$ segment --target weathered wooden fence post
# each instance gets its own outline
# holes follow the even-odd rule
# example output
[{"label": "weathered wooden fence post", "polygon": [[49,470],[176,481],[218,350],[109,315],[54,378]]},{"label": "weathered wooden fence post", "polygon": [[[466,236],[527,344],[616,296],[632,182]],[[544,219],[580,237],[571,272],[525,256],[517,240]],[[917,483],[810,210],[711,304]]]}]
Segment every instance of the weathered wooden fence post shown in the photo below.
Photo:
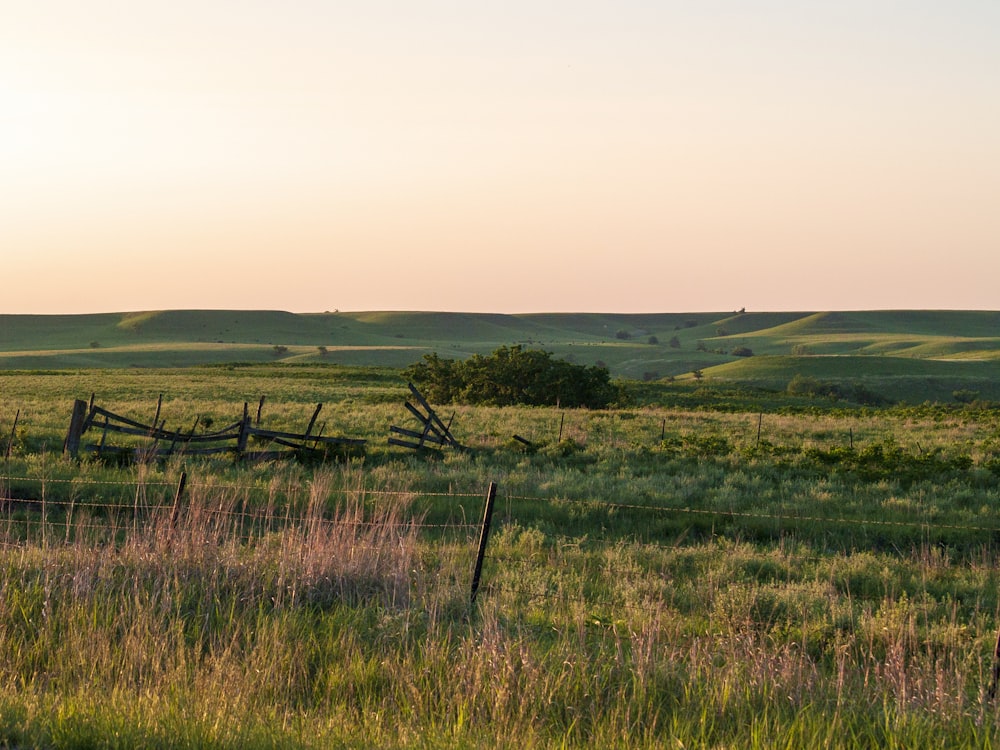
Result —
[{"label": "weathered wooden fence post", "polygon": [[64,445],[64,452],[75,458],[78,456],[81,438],[84,430],[84,425],[87,417],[88,405],[86,401],[78,399],[74,401],[73,411],[67,436]]},{"label": "weathered wooden fence post", "polygon": [[484,514],[478,551],[472,582],[470,603],[474,603],[476,599],[479,587],[483,563],[490,530],[496,493],[496,482],[490,482],[485,503]]},{"label": "weathered wooden fence post", "polygon": [[18,409],[16,413],[11,431],[10,437],[8,441],[5,453],[5,458],[10,459],[12,454],[13,446],[15,439],[16,439],[17,429],[20,413],[20,409]]},{"label": "weathered wooden fence post", "polygon": [[172,542],[178,519],[180,510],[180,502],[185,489],[187,476],[186,471],[182,471],[176,491],[171,514],[169,531],[170,535],[170,541]]},{"label": "weathered wooden fence post", "polygon": [[249,418],[248,403],[244,401],[243,410],[243,416],[240,424],[236,450],[237,459],[242,459],[247,447],[249,437],[250,423]]},{"label": "weathered wooden fence post", "polygon": [[307,440],[311,434],[313,428],[323,406],[322,402],[317,405],[313,414],[309,422],[306,430],[303,437],[304,440]]},{"label": "weathered wooden fence post", "polygon": [[154,416],[154,418],[151,424],[150,434],[151,436],[156,432],[162,407],[163,395],[164,394],[160,393],[158,399]]}]

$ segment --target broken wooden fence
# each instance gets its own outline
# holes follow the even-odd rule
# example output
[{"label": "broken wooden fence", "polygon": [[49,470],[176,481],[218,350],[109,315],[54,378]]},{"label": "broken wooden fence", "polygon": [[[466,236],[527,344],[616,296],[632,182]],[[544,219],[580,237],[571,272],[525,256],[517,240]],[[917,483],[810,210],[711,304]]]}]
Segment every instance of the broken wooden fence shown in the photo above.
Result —
[{"label": "broken wooden fence", "polygon": [[[313,430],[323,404],[318,404],[304,433],[263,429],[259,427],[263,397],[258,408],[256,424],[250,421],[248,404],[244,402],[242,418],[218,430],[197,433],[198,418],[188,430],[168,430],[160,417],[162,395],[158,401],[154,421],[149,425],[117,414],[91,402],[76,399],[64,450],[75,458],[82,449],[99,457],[134,458],[168,457],[173,455],[206,456],[230,453],[240,460],[271,460],[291,457],[309,460],[323,460],[333,455],[363,448],[367,441],[363,439],[323,436],[323,427],[314,435]],[[109,445],[107,441],[109,433],[145,438],[145,442],[139,446],[126,448]],[[82,445],[82,436],[93,431],[100,431],[99,442]],[[267,446],[262,449],[250,450],[251,443]]]},{"label": "broken wooden fence", "polygon": [[430,447],[450,447],[460,450],[466,449],[459,443],[450,432],[450,427],[454,414],[447,425],[442,421],[419,391],[411,382],[407,384],[416,402],[416,407],[408,401],[404,405],[423,427],[418,431],[400,427],[393,425],[389,427],[391,432],[411,439],[403,440],[391,437],[388,440],[389,444],[418,450]]}]

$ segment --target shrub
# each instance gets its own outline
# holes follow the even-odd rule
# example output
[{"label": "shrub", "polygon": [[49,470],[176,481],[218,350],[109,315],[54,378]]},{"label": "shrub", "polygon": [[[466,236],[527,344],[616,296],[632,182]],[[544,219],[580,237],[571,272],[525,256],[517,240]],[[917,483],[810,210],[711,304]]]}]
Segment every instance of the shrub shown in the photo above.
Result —
[{"label": "shrub", "polygon": [[660,344],[658,339],[655,335],[651,335],[648,339],[647,343],[651,345],[656,345]]},{"label": "shrub", "polygon": [[669,341],[669,346],[672,348],[681,348],[681,343],[679,337],[675,335]]},{"label": "shrub", "polygon": [[426,396],[435,401],[505,406],[517,404],[534,405],[559,405],[571,407],[606,408],[619,396],[618,389],[611,384],[609,372],[604,367],[574,365],[564,360],[554,359],[552,353],[539,350],[527,350],[519,345],[501,347],[488,356],[476,355],[463,361],[440,358],[436,353],[423,356],[423,360],[405,369],[404,374],[423,388]]},{"label": "shrub", "polygon": [[272,349],[273,355],[277,357],[284,356],[288,351],[288,347],[283,345],[274,345]]},{"label": "shrub", "polygon": [[979,391],[963,389],[953,391],[952,396],[958,402],[964,404],[969,404],[975,401],[979,396]]},{"label": "shrub", "polygon": [[752,356],[753,352],[750,348],[743,346],[737,346],[732,349],[730,353],[734,356],[747,357]]},{"label": "shrub", "polygon": [[892,403],[891,400],[873,391],[861,384],[855,384],[852,389],[850,399],[859,404],[866,406],[884,406]]},{"label": "shrub", "polygon": [[836,384],[823,381],[811,376],[804,376],[800,374],[796,374],[788,384],[786,388],[787,392],[792,395],[821,396],[834,398],[838,398],[842,396],[841,390]]},{"label": "shrub", "polygon": [[624,329],[619,329],[615,334],[615,338],[622,340],[627,340],[632,338],[631,333]]}]

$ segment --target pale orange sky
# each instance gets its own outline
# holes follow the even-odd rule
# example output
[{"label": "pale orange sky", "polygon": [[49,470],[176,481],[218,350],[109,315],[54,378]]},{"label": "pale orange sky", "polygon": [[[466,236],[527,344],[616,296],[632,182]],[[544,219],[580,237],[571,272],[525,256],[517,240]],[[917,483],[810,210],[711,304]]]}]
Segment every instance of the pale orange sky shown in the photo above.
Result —
[{"label": "pale orange sky", "polygon": [[726,0],[508,3],[426,2],[116,1],[0,1],[0,313],[51,313],[180,308],[261,308],[307,311],[372,309],[646,311],[755,309],[1000,308],[1000,4],[995,2]]}]

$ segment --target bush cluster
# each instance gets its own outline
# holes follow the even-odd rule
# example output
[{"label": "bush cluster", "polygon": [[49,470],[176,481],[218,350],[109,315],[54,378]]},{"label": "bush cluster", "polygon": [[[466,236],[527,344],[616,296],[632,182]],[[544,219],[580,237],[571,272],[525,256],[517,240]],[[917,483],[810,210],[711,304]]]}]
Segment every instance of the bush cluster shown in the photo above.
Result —
[{"label": "bush cluster", "polygon": [[812,447],[806,448],[803,452],[806,457],[822,465],[841,468],[855,472],[865,480],[872,481],[891,479],[907,484],[917,481],[940,478],[952,472],[968,471],[973,465],[972,457],[965,453],[946,455],[938,448],[928,451],[913,452],[905,450],[893,441],[889,440],[879,443],[872,443],[858,450],[846,447],[835,447],[827,449]]},{"label": "bush cluster", "polygon": [[441,403],[454,402],[503,406],[519,404],[544,406],[558,405],[569,407],[606,408],[618,398],[618,389],[611,383],[608,371],[603,367],[576,365],[553,357],[553,353],[517,346],[502,346],[489,355],[474,355],[465,361],[441,358],[436,353],[425,355],[422,360],[406,369],[403,374],[419,385],[428,399]]},{"label": "bush cluster", "polygon": [[787,393],[791,395],[800,395],[816,397],[825,397],[835,400],[846,400],[867,406],[885,406],[892,402],[879,394],[872,391],[864,385],[859,383],[849,386],[827,381],[823,381],[813,377],[796,374],[788,384],[786,388]]}]

